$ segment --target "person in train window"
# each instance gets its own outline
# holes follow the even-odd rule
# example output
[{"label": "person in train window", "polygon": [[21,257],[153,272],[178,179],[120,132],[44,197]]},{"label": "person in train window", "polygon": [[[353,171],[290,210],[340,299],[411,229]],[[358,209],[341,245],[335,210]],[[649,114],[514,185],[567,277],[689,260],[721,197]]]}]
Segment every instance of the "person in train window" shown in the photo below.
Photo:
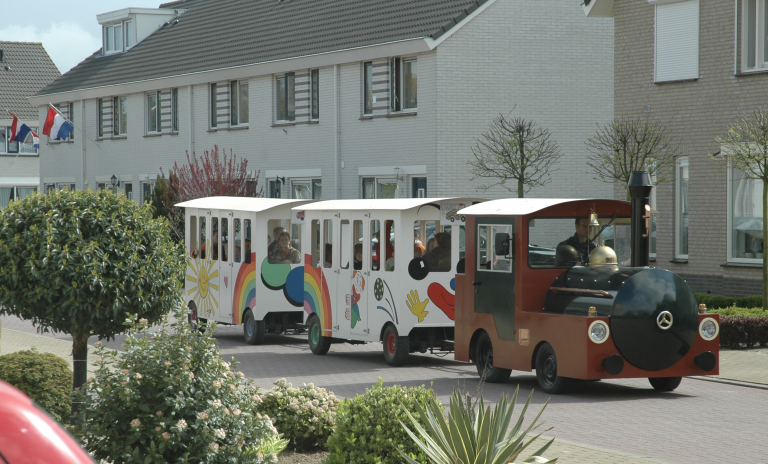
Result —
[{"label": "person in train window", "polygon": [[362,242],[354,245],[354,253],[353,270],[362,270],[363,248]]},{"label": "person in train window", "polygon": [[421,258],[425,254],[426,250],[425,246],[422,243],[419,238],[419,231],[415,230],[414,233],[414,258]]},{"label": "person in train window", "polygon": [[324,252],[325,250],[325,258],[324,267],[328,268],[332,267],[332,244],[326,242]]},{"label": "person in train window", "polygon": [[444,232],[440,232],[435,235],[436,247],[427,253],[423,258],[429,267],[430,271],[439,272],[446,272],[450,270],[451,266],[451,237],[449,233]]},{"label": "person in train window", "polygon": [[268,238],[268,243],[269,243],[267,252],[269,257],[275,247],[278,246],[278,240],[280,236],[283,232],[288,232],[285,228],[279,226],[273,229],[272,241],[270,243]]},{"label": "person in train window", "polygon": [[393,246],[391,257],[385,262],[385,270],[388,271],[393,271],[395,267],[395,251]]},{"label": "person in train window", "polygon": [[294,264],[299,263],[301,259],[299,251],[291,246],[291,241],[290,236],[287,231],[283,231],[278,237],[277,245],[272,250],[272,251],[268,257],[268,262],[271,264]]},{"label": "person in train window", "polygon": [[247,238],[244,240],[245,244],[245,255],[244,259],[245,263],[251,263],[251,240]]},{"label": "person in train window", "polygon": [[[589,219],[585,217],[580,217],[575,219],[575,234],[566,240],[558,244],[558,250],[561,250],[556,259],[556,265],[573,265],[578,264],[585,265],[589,262],[589,256],[592,251],[599,246],[598,244],[589,239]],[[573,263],[573,261],[565,262],[559,255],[566,255],[562,250],[566,249],[565,246],[573,247],[578,255],[576,258],[577,263]]]},{"label": "person in train window", "polygon": [[434,236],[427,241],[425,254],[430,252],[437,246],[437,242]]},{"label": "person in train window", "polygon": [[218,260],[218,232],[214,232],[213,236],[212,237],[212,255],[211,259],[214,260]]}]

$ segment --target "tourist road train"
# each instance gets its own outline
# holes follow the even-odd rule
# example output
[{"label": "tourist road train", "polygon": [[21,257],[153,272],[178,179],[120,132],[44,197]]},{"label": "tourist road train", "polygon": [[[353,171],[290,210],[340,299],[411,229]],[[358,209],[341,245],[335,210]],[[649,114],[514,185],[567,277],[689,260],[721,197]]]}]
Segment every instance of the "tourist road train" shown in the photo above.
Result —
[{"label": "tourist road train", "polygon": [[[649,267],[650,183],[647,174],[637,172],[629,183],[633,202],[605,199],[507,199],[488,201],[475,198],[426,198],[311,201],[258,198],[209,197],[177,204],[185,208],[187,267],[185,294],[193,324],[208,321],[242,326],[246,343],[262,344],[266,333],[306,333],[312,353],[323,356],[337,343],[382,343],[384,359],[393,367],[405,364],[411,352],[453,353],[456,360],[475,363],[479,375],[489,382],[505,382],[513,371],[536,371],[538,384],[548,393],[561,392],[575,379],[647,378],[658,391],[673,391],[684,376],[719,374],[719,316],[699,307],[688,284],[673,272]],[[589,230],[578,231],[579,222]]]}]

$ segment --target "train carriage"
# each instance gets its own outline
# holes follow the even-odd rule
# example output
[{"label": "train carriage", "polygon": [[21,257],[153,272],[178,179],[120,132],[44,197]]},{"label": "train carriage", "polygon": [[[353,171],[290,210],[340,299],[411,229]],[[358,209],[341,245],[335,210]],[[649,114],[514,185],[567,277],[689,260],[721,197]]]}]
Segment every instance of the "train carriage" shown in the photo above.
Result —
[{"label": "train carriage", "polygon": [[[719,374],[719,316],[697,307],[693,292],[683,279],[671,272],[648,267],[648,198],[650,183],[646,173],[634,173],[631,184],[632,202],[608,200],[511,199],[490,201],[462,209],[458,214],[466,216],[466,271],[456,275],[456,300],[455,359],[475,363],[479,374],[492,382],[504,382],[513,370],[528,371],[535,369],[539,385],[548,393],[561,392],[572,379],[648,378],[654,388],[663,392],[675,389],[683,376]],[[583,243],[578,240],[580,227],[590,228]],[[585,257],[580,256],[579,247],[586,249]]]},{"label": "train carriage", "polygon": [[[303,300],[303,268],[299,251],[303,235],[303,216],[300,211],[293,212],[290,208],[310,202],[305,200],[229,197],[208,197],[183,202],[176,205],[185,208],[185,243],[187,267],[185,283],[185,297],[190,308],[190,320],[196,324],[210,320],[218,323],[243,326],[245,341],[250,344],[262,344],[266,332],[304,331]],[[273,236],[276,229],[285,229],[291,246],[297,250],[295,260],[269,260],[268,252],[278,238]]]},{"label": "train carriage", "polygon": [[311,350],[316,354],[326,354],[332,343],[345,342],[354,343],[383,342],[384,356],[389,365],[404,365],[410,352],[431,350],[450,351],[453,346],[454,310],[454,275],[463,258],[464,228],[463,219],[456,211],[481,200],[469,198],[452,198],[436,199],[415,198],[383,200],[336,200],[304,205],[307,239],[303,241],[305,280],[304,302]]}]

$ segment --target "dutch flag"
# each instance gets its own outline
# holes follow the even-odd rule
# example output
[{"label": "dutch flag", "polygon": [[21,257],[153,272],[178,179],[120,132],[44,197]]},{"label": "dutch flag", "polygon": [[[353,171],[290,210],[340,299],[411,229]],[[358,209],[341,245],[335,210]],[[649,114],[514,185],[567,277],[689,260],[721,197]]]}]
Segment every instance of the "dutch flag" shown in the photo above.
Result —
[{"label": "dutch flag", "polygon": [[9,111],[8,112],[13,118],[11,129],[11,133],[10,142],[18,141],[23,143],[26,139],[29,134],[32,133],[34,148],[39,149],[39,139],[38,135],[27,126],[20,121],[17,116]]},{"label": "dutch flag", "polygon": [[74,127],[70,122],[59,113],[56,109],[49,105],[49,109],[44,126],[43,134],[48,136],[56,140],[60,139],[62,140],[66,139]]}]

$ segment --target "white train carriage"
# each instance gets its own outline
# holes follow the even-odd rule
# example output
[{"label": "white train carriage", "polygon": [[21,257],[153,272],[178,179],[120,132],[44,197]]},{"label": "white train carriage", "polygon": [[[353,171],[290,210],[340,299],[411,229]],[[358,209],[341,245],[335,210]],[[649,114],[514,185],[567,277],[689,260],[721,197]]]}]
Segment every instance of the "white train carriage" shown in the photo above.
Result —
[{"label": "white train carriage", "polygon": [[448,198],[436,199],[414,198],[383,200],[333,200],[304,205],[293,211],[304,211],[307,236],[302,244],[304,257],[304,303],[311,351],[316,354],[326,354],[332,343],[345,342],[352,343],[383,342],[385,359],[391,365],[404,365],[410,352],[451,351],[453,347],[455,297],[454,292],[456,268],[463,265],[464,247],[464,219],[455,211],[483,200],[468,198]]},{"label": "white train carriage", "polygon": [[[187,261],[185,285],[185,297],[191,310],[190,320],[195,324],[211,320],[221,324],[243,325],[245,341],[250,344],[261,344],[267,332],[301,331],[305,329],[303,312],[304,274],[300,251],[303,234],[303,214],[299,211],[295,212],[290,209],[309,202],[305,200],[229,197],[209,197],[183,202],[176,205],[185,208],[185,242]],[[280,238],[274,235],[287,232],[288,237],[282,237],[287,244],[281,250],[295,248],[294,260],[288,252],[280,259],[270,258],[270,252],[275,250],[275,242]]]}]

